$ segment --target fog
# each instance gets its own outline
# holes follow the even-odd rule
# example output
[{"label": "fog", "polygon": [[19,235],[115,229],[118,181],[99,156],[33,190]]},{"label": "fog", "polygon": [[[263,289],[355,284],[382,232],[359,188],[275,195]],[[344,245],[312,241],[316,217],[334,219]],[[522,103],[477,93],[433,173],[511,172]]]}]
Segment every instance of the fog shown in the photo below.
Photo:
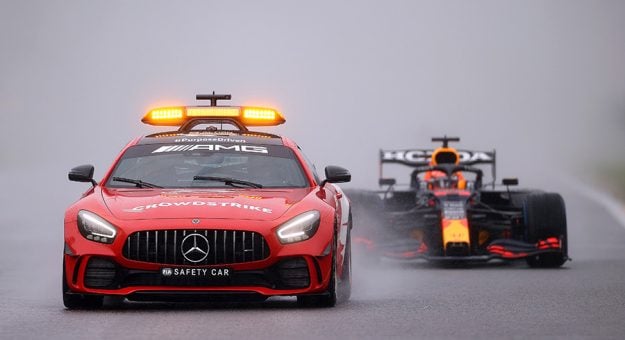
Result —
[{"label": "fog", "polygon": [[279,109],[287,118],[286,124],[266,131],[288,135],[298,142],[320,169],[331,163],[351,169],[354,182],[347,186],[376,188],[378,149],[429,147],[430,137],[444,134],[462,137],[462,148],[497,149],[501,176],[519,176],[527,186],[544,171],[585,169],[625,156],[625,1],[341,1],[5,1],[0,2],[0,127],[0,173],[3,190],[0,198],[9,238],[21,239],[14,228],[36,225],[61,248],[63,211],[88,185],[67,182],[67,169],[86,162],[96,165],[96,178],[100,178],[123,146],[135,136],[154,132],[155,128],[141,124],[140,119],[150,106],[195,103],[195,93],[232,93],[234,104],[270,105]]},{"label": "fog", "polygon": [[426,1],[342,2],[243,1],[233,2],[201,1],[5,1],[0,5],[1,81],[2,169],[9,170],[35,169],[48,181],[65,181],[62,172],[49,177],[50,171],[90,162],[96,165],[96,175],[101,176],[121,147],[134,136],[155,131],[138,120],[149,107],[166,104],[193,104],[195,93],[214,91],[232,94],[234,104],[259,104],[276,106],[288,117],[285,125],[267,130],[292,136],[318,165],[339,164],[351,168],[356,186],[372,186],[376,181],[377,149],[386,148],[428,147],[432,135],[448,134],[462,137],[463,147],[498,148],[500,165],[513,171],[517,163],[549,161],[559,163],[599,157],[606,146],[615,145],[622,156],[625,121],[625,3],[621,1]]}]

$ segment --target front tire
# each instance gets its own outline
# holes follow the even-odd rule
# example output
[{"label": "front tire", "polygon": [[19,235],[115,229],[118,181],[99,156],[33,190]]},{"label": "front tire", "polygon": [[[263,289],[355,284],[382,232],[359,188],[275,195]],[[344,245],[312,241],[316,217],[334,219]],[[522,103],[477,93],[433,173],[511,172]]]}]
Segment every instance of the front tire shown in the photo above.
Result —
[{"label": "front tire", "polygon": [[338,300],[337,289],[338,284],[336,278],[336,267],[333,256],[332,272],[328,289],[324,294],[320,295],[306,295],[298,296],[297,299],[298,304],[305,307],[323,307],[327,308],[335,306]]},{"label": "front tire", "polygon": [[327,308],[336,306],[338,299],[336,283],[336,273],[335,266],[333,263],[332,268],[332,275],[330,278],[330,284],[328,285],[328,289],[324,294],[318,295],[301,295],[297,297],[297,302],[300,306],[309,307],[323,307]]},{"label": "front tire", "polygon": [[526,259],[528,266],[538,268],[556,268],[562,266],[568,259],[567,227],[565,205],[563,198],[559,194],[553,193],[535,193],[527,196],[524,206],[524,210],[527,232],[527,242],[534,243],[549,237],[557,237],[561,242],[562,251],[558,253],[547,253],[531,256]]},{"label": "front tire", "polygon": [[67,283],[66,277],[65,264],[65,260],[63,260],[62,283],[62,294],[64,306],[68,309],[93,309],[101,307],[103,304],[103,296],[90,295],[76,294],[71,292]]},{"label": "front tire", "polygon": [[[345,302],[349,300],[351,296],[352,286],[352,266],[351,243],[351,231],[349,231],[348,232],[346,243],[345,256],[343,264],[343,270],[339,284],[339,302]],[[350,230],[351,230],[351,222],[350,224]]]},{"label": "front tire", "polygon": [[[346,302],[351,297],[351,275],[352,271],[351,264],[351,232],[348,230],[345,253],[344,264],[344,268],[340,280],[337,271],[336,260],[337,242],[336,231],[333,239],[332,256],[332,266],[330,280],[327,291],[323,294],[319,295],[303,295],[297,297],[298,304],[307,307],[333,307],[338,303]],[[350,230],[351,228],[351,218],[350,220]]]}]

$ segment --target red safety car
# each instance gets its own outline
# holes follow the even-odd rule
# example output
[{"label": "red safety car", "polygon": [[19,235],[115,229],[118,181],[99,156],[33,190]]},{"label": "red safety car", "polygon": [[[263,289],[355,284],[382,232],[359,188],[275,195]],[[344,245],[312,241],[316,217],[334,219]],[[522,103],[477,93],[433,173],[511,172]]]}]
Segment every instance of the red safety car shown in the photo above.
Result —
[{"label": "red safety car", "polygon": [[183,301],[214,300],[263,300],[270,296],[295,296],[303,305],[332,306],[349,298],[351,289],[350,206],[347,197],[335,183],[351,181],[351,174],[340,166],[325,167],[325,179],[321,179],[296,143],[285,137],[247,130],[251,126],[269,126],[286,122],[278,111],[268,108],[217,105],[218,100],[230,99],[230,95],[213,95],[197,95],[197,100],[210,100],[210,105],[158,108],[150,111],[141,119],[145,124],[180,127],[175,131],[153,134],[132,140],[123,150],[100,182],[93,180],[94,167],[90,165],[77,166],[69,172],[69,181],[91,182],[93,186],[66,210],[64,223],[63,300],[66,308],[91,308],[101,306],[104,296],[124,297],[130,300]]}]

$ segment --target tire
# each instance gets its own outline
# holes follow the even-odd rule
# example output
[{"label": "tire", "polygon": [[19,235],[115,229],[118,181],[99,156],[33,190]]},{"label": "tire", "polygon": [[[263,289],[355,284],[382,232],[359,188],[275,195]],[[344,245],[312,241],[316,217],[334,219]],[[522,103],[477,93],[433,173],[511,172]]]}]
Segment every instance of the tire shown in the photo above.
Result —
[{"label": "tire", "polygon": [[103,296],[91,295],[76,294],[72,293],[66,281],[65,260],[63,260],[62,293],[63,300],[64,306],[68,309],[94,309],[102,307],[103,303]]},{"label": "tire", "polygon": [[325,293],[318,295],[307,295],[297,296],[297,301],[299,305],[306,307],[328,308],[333,307],[339,302],[347,301],[351,294],[351,238],[348,231],[345,263],[348,264],[347,278],[344,270],[343,275],[343,280],[347,282],[339,283],[336,265],[337,236],[335,230],[332,249],[332,266],[330,280],[327,291]]},{"label": "tire", "polygon": [[[348,231],[345,250],[345,256],[343,266],[343,270],[339,284],[339,302],[342,303],[346,302],[350,299],[351,295],[352,287],[352,265],[351,242],[351,231]],[[350,230],[351,228],[351,218],[350,220]]]},{"label": "tire", "polygon": [[519,192],[511,191],[510,194],[510,203],[512,207],[520,209],[523,209],[528,196],[533,195],[535,195],[539,192]]},{"label": "tire", "polygon": [[535,193],[527,196],[523,209],[524,213],[527,237],[527,241],[531,243],[535,243],[540,240],[543,240],[549,237],[556,237],[560,239],[562,243],[562,251],[559,253],[548,253],[536,255],[526,258],[528,265],[534,268],[556,268],[562,266],[568,259],[568,252],[567,229],[565,205],[563,198],[559,194],[553,193]]},{"label": "tire", "polygon": [[323,307],[327,308],[335,306],[338,300],[338,286],[336,276],[336,265],[334,260],[335,256],[333,256],[332,272],[328,289],[324,294],[318,295],[307,295],[297,296],[297,301],[299,305],[306,307]]}]

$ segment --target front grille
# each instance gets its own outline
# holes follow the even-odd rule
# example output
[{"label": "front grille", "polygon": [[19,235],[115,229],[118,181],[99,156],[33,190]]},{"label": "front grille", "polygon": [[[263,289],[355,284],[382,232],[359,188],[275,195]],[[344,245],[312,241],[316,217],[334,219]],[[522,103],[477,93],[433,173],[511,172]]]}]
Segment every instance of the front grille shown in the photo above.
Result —
[{"label": "front grille", "polygon": [[[269,247],[261,234],[249,231],[231,230],[206,230],[188,229],[186,230],[156,230],[135,232],[128,237],[123,249],[123,256],[128,259],[137,261],[175,265],[220,265],[257,261],[269,258]],[[185,244],[186,248],[182,249],[183,241],[187,236],[192,237],[198,237],[202,247],[207,240],[208,248],[201,251],[208,250],[208,254],[204,257],[202,253],[188,254],[190,261],[183,255],[183,250],[188,250],[191,240],[187,240]],[[200,234],[195,236],[191,234]]]}]

